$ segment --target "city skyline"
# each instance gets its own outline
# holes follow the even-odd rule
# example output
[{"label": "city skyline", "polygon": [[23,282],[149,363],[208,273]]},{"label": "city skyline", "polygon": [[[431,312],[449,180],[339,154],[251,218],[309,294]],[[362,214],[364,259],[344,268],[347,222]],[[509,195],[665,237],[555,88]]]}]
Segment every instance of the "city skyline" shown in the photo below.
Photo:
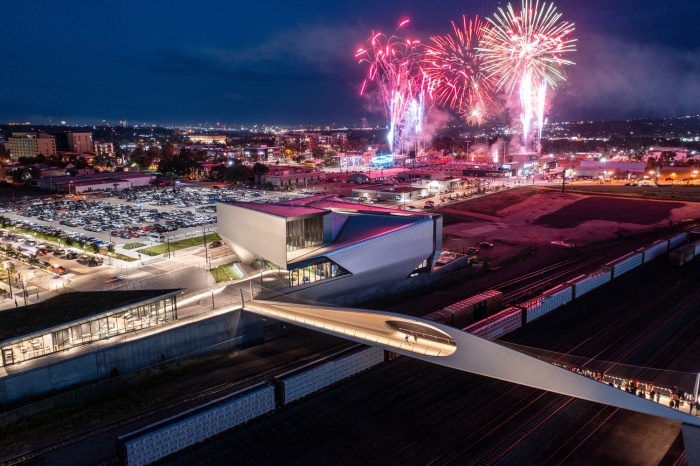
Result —
[{"label": "city skyline", "polygon": [[[488,17],[508,3],[482,0],[465,4],[451,0],[434,6],[415,0],[393,7],[365,2],[333,5],[312,1],[299,5],[276,2],[235,6],[227,2],[208,2],[205,6],[184,0],[169,2],[167,7],[130,1],[107,5],[76,1],[60,10],[45,1],[14,3],[5,7],[6,27],[0,32],[6,66],[0,81],[0,121],[62,124],[116,123],[121,120],[167,124],[238,125],[256,123],[283,126],[316,125],[359,126],[363,117],[372,125],[386,124],[384,113],[358,94],[365,70],[353,57],[354,50],[365,43],[369,29],[391,33],[401,18],[413,19],[407,33],[424,41],[431,35],[445,34],[462,15]],[[692,21],[700,11],[700,5],[616,2],[613,6],[597,0],[585,4],[564,0],[555,3],[565,20],[575,23],[577,43],[576,66],[566,69],[568,81],[554,92],[550,120],[603,120],[695,114],[700,96],[697,32]]]}]

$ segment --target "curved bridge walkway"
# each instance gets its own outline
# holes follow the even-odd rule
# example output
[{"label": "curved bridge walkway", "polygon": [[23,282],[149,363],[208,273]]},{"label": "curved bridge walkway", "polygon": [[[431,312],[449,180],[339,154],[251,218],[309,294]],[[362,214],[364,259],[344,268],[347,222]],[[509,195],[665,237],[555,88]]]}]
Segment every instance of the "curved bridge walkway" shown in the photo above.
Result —
[{"label": "curved bridge walkway", "polygon": [[445,325],[408,316],[380,311],[330,307],[253,300],[244,302],[242,309],[357,342],[386,349],[397,353],[455,369],[612,406],[681,422],[688,464],[700,466],[700,418],[641,397],[525,354]]}]

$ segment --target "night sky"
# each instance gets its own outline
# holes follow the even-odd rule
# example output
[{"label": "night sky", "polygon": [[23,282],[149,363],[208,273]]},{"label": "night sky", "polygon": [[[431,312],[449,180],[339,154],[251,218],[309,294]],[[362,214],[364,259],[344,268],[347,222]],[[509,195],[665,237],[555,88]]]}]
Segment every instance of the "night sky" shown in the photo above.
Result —
[{"label": "night sky", "polygon": [[[373,29],[391,34],[401,18],[412,18],[407,34],[426,41],[429,35],[449,33],[451,20],[460,20],[462,14],[487,17],[508,3],[484,0],[328,1],[173,0],[53,1],[9,0],[1,4],[0,49],[0,122],[15,122],[87,124],[114,123],[125,119],[131,123],[191,124],[358,125],[363,117],[373,124],[384,123],[384,115],[358,94],[366,68],[355,60],[354,51],[365,43]],[[700,3],[696,0],[561,0],[555,3],[564,20],[575,23],[578,51],[571,57],[577,64],[566,68],[568,79],[554,94],[549,118],[556,121],[613,119],[700,114]]]}]

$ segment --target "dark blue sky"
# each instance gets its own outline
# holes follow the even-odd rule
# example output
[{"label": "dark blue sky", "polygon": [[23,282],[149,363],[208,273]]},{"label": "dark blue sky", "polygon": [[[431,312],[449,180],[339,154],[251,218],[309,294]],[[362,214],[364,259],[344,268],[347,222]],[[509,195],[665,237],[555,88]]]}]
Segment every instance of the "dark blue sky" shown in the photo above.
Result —
[{"label": "dark blue sky", "polygon": [[[401,18],[411,17],[410,36],[421,38],[449,32],[451,20],[458,20],[462,14],[489,16],[509,2],[486,1],[410,0],[399,2],[370,0],[336,1],[169,0],[57,1],[11,0],[0,5],[2,21],[0,28],[0,122],[14,121],[86,123],[111,122],[125,119],[132,123],[203,123],[296,125],[301,124],[355,125],[364,117],[376,124],[384,121],[382,113],[372,113],[358,92],[365,70],[353,57],[356,48],[364,44],[372,29],[391,34]],[[554,95],[550,118],[556,120],[611,119],[700,113],[700,3],[696,0],[561,0],[555,3],[564,20],[575,23],[578,50],[572,58],[578,64],[567,68],[568,80]]]}]

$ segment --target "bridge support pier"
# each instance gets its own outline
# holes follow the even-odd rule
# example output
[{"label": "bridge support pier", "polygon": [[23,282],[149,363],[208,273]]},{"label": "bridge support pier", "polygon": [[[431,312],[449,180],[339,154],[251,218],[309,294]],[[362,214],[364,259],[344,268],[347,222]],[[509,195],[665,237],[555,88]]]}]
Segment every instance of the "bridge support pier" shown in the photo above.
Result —
[{"label": "bridge support pier", "polygon": [[682,426],[682,434],[684,442],[687,464],[690,466],[700,466],[700,427],[683,423]]}]

